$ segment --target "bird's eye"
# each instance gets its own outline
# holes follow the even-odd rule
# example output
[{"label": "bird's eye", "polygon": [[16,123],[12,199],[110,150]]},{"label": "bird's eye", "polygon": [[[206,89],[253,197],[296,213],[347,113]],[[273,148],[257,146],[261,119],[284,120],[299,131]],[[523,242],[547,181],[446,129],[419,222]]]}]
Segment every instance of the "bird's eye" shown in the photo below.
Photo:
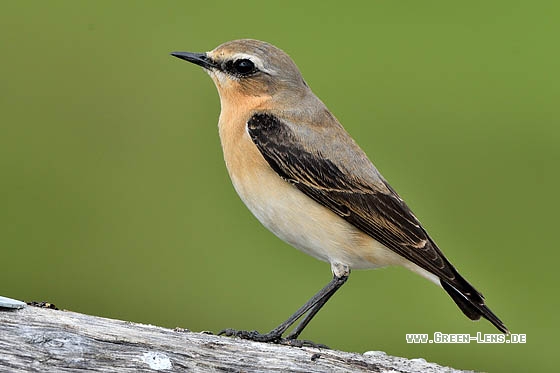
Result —
[{"label": "bird's eye", "polygon": [[253,73],[257,70],[255,65],[251,60],[247,59],[238,59],[240,60],[235,60],[232,65],[233,72],[237,74],[245,76]]}]

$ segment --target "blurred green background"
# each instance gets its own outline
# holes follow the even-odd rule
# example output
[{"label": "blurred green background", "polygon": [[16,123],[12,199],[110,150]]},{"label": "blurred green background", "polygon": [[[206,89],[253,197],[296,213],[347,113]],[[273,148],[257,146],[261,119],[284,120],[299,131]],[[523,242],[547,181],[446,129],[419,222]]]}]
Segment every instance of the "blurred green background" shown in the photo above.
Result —
[{"label": "blurred green background", "polygon": [[0,239],[1,251],[0,294],[24,300],[47,300],[62,308],[90,314],[173,327],[216,331],[228,327],[266,331],[278,325],[331,278],[330,267],[289,247],[263,228],[236,196],[224,167],[217,131],[219,100],[210,78],[197,67],[168,56],[172,50],[207,51],[228,40],[249,37],[269,41],[291,54],[316,94],[326,103],[411,207],[456,267],[484,294],[490,306],[514,333],[527,333],[527,344],[521,345],[410,345],[405,343],[405,333],[495,333],[488,321],[474,323],[465,318],[444,291],[404,269],[391,268],[375,271],[354,271],[349,281],[309,326],[301,337],[349,351],[382,350],[398,356],[417,357],[458,368],[494,371],[552,371],[558,330],[558,203],[560,147],[560,72],[558,2],[476,1],[461,4],[442,1],[284,2],[126,1],[3,1],[0,16],[0,37],[2,46],[0,104]]}]

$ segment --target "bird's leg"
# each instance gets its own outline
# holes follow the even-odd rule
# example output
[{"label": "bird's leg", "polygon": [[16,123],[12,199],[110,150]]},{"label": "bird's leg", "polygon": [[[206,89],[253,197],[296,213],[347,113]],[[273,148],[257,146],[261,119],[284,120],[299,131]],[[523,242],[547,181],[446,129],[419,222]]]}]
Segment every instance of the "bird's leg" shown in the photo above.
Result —
[{"label": "bird's leg", "polygon": [[337,281],[337,286],[333,288],[330,292],[326,293],[308,312],[303,319],[286,338],[287,339],[292,340],[296,339],[303,330],[312,319],[337,290],[347,281],[349,275],[344,275],[346,276],[338,277],[334,276],[333,281]]},{"label": "bird's leg", "polygon": [[300,322],[292,333],[288,336],[287,340],[290,340],[289,344],[298,345],[314,345],[313,343],[305,341],[299,344],[294,342],[297,337],[321,308],[340,287],[348,280],[349,271],[339,276],[335,273],[332,280],[284,322],[268,333],[262,334],[256,331],[240,331],[232,329],[225,329],[219,332],[218,335],[237,336],[246,339],[262,342],[283,342],[282,334],[301,317],[307,313],[304,319]]}]

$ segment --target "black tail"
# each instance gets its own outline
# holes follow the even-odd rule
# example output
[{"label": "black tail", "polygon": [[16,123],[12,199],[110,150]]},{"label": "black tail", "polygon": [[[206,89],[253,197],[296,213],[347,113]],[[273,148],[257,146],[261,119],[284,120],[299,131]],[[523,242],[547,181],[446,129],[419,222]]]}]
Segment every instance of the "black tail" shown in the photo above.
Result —
[{"label": "black tail", "polygon": [[504,333],[509,334],[509,331],[502,321],[485,305],[483,296],[461,276],[456,272],[456,277],[452,284],[440,280],[442,286],[448,293],[457,305],[468,318],[472,320],[478,320],[483,317],[492,323],[499,330]]}]

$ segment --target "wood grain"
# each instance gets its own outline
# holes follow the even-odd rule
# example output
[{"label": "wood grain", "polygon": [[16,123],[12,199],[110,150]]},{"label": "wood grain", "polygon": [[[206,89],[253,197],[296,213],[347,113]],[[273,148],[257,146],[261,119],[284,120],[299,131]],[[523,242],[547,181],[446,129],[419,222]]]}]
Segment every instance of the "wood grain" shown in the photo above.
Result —
[{"label": "wood grain", "polygon": [[349,372],[460,372],[453,369],[426,362],[422,359],[408,359],[389,356],[382,352],[371,351],[363,354],[304,347],[300,348],[288,346],[253,342],[235,338],[222,337],[179,329],[171,329],[93,316],[73,312],[41,308],[29,306],[18,310],[0,308],[0,372],[7,372],[137,372],[141,371],[197,372]]}]

